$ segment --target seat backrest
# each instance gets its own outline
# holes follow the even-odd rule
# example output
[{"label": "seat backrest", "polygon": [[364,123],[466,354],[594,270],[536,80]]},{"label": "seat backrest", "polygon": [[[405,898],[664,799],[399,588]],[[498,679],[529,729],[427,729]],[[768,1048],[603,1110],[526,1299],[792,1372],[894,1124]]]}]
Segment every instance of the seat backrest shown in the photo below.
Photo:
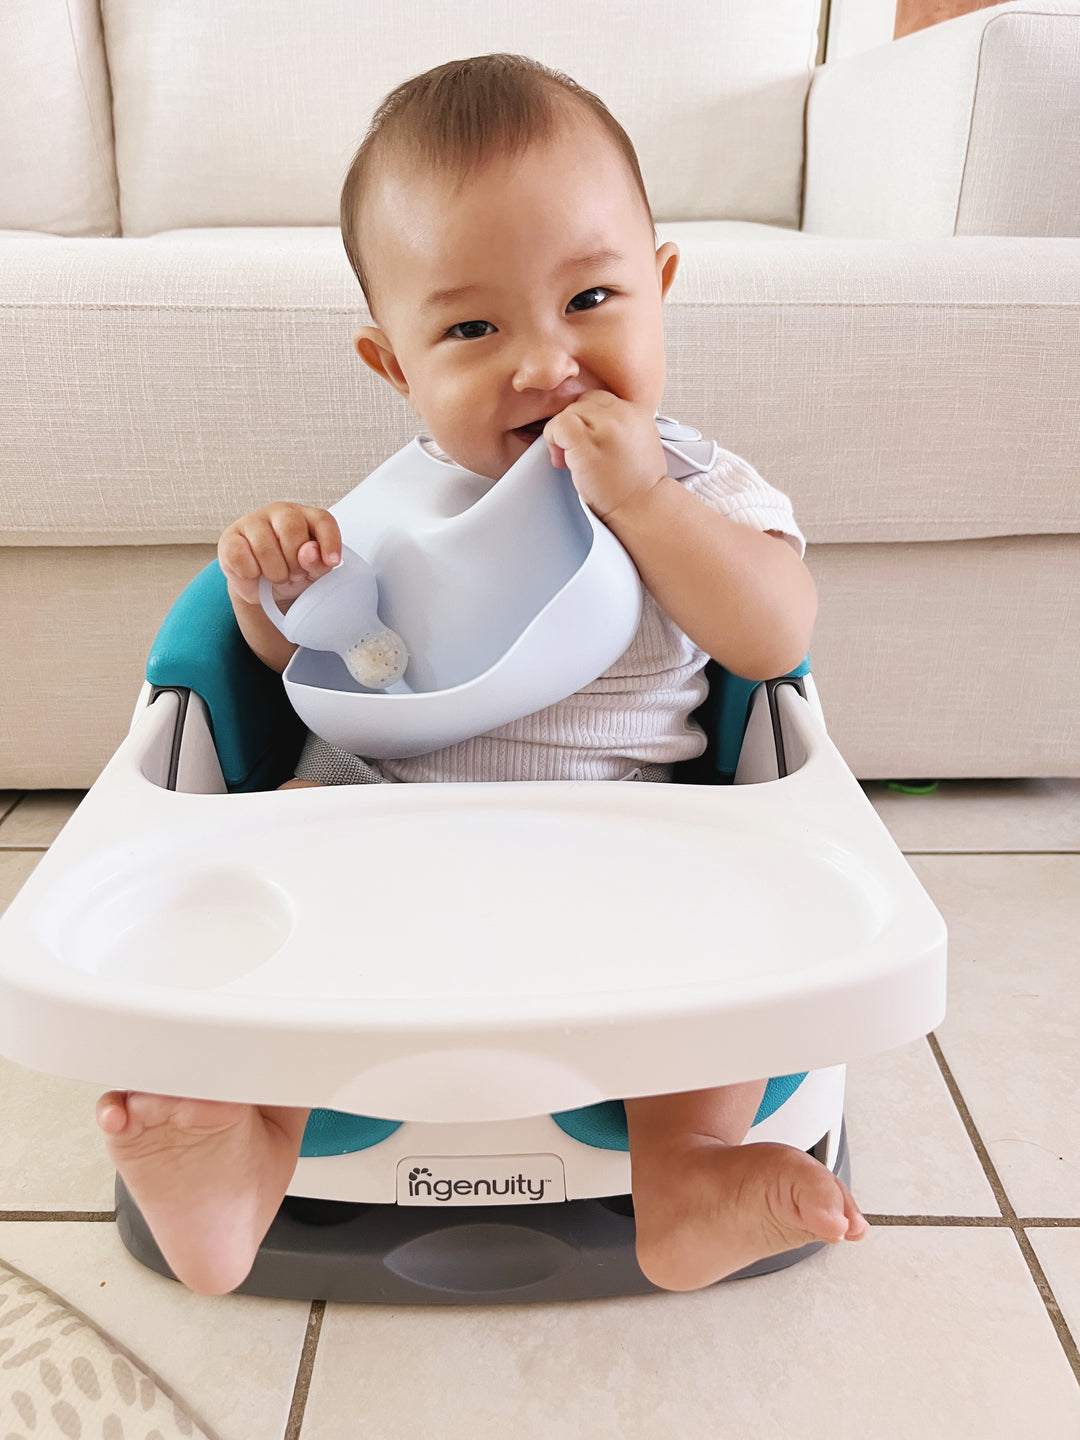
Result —
[{"label": "seat backrest", "polygon": [[634,140],[657,219],[728,218],[797,227],[800,219],[804,105],[818,53],[821,0],[594,0],[520,0],[496,6],[485,0],[399,5],[370,0],[267,0],[256,6],[233,0],[184,0],[183,5],[147,4],[145,0],[103,0],[124,234],[141,235],[182,227],[337,224],[339,191],[350,160],[380,99],[405,79],[452,59],[494,52],[524,53],[565,72],[603,99]]},{"label": "seat backrest", "polygon": [[[170,610],[154,642],[147,666],[147,679],[153,687],[192,689],[208,707],[219,762],[230,793],[270,789],[291,777],[306,731],[290,704],[280,678],[262,664],[246,644],[235,620],[223,574],[216,559],[192,580]],[[686,783],[731,783],[736,769],[753,691],[760,682],[742,679],[711,661],[706,671],[710,686],[708,698],[693,716],[706,732],[708,746],[702,757],[675,767],[674,779]],[[800,676],[809,672],[809,657],[790,674]]]}]

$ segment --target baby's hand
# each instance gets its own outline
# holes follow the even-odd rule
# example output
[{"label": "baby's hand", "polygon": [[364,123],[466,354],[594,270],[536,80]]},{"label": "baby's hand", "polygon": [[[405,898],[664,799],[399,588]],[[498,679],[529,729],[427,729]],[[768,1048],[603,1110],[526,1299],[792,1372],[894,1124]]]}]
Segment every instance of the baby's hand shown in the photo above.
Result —
[{"label": "baby's hand", "polygon": [[543,427],[553,465],[568,468],[578,493],[600,519],[605,520],[621,504],[635,496],[647,493],[666,474],[667,460],[653,416],[647,410],[604,390],[586,391]]},{"label": "baby's hand", "polygon": [[232,595],[255,606],[259,603],[258,582],[265,575],[272,585],[275,600],[286,607],[311,584],[334,568],[341,561],[341,537],[336,519],[326,510],[280,501],[249,512],[229,526],[218,541],[218,559]]}]

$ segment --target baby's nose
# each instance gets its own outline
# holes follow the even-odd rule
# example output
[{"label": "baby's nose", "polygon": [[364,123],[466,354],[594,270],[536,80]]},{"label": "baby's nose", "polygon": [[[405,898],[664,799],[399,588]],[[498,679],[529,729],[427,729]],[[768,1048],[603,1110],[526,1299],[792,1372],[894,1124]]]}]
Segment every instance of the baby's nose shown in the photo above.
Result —
[{"label": "baby's nose", "polygon": [[516,367],[513,382],[515,390],[535,389],[549,391],[554,390],[566,380],[575,377],[579,372],[578,362],[565,346],[555,341],[533,342],[523,353]]}]

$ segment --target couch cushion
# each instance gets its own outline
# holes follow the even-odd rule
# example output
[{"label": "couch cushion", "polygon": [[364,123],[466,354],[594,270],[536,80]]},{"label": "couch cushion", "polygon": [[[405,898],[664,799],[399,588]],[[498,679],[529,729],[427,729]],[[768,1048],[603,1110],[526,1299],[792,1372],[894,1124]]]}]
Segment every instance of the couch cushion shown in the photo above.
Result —
[{"label": "couch cushion", "polygon": [[0,10],[0,189],[0,226],[68,235],[115,235],[119,224],[113,154],[109,83],[97,0],[5,0]]},{"label": "couch cushion", "polygon": [[613,0],[583,5],[577,0],[549,0],[544,5],[467,0],[423,8],[364,0],[310,0],[248,5],[209,0],[149,4],[144,0],[104,0],[104,16],[113,88],[124,232],[135,236],[183,226],[336,224],[339,192],[347,166],[380,99],[403,79],[455,58],[499,51],[525,53],[564,71],[601,96],[634,140],[655,211],[660,217],[749,219],[798,226],[800,213],[805,99],[817,53],[820,0],[770,0],[766,7],[741,0]]},{"label": "couch cushion", "polygon": [[1071,13],[1054,13],[1058,7],[1043,1],[995,15],[984,31],[979,53],[979,73],[955,233],[979,235],[1080,236],[1080,6],[1069,0]]},{"label": "couch cushion", "polygon": [[1015,0],[920,30],[896,42],[817,68],[807,105],[807,165],[803,229],[824,234],[905,239],[958,235],[1078,236],[1080,226],[1080,0]]},{"label": "couch cushion", "polygon": [[[790,497],[809,541],[905,541],[1080,532],[1080,439],[1070,416],[1080,385],[1080,272],[1077,241],[967,238],[911,242],[839,240],[758,226],[700,222],[659,228],[682,247],[682,266],[666,306],[668,384],[662,407],[748,459]],[[265,229],[191,231],[112,241],[0,237],[0,303],[7,311],[9,361],[0,370],[0,453],[5,489],[0,544],[191,543],[214,540],[239,513],[278,497],[328,504],[351,488],[419,428],[408,406],[354,356],[350,335],[367,317],[335,229]]]}]

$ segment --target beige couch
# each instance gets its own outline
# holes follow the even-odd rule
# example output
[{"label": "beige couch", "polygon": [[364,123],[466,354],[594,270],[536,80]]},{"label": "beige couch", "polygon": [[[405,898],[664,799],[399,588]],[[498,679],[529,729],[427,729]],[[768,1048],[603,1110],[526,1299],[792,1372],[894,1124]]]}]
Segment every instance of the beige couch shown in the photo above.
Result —
[{"label": "beige couch", "polygon": [[1080,0],[1017,0],[824,65],[819,0],[607,0],[435,5],[421,35],[406,8],[362,0],[186,0],[182,6],[99,0],[7,0],[0,51],[0,576],[4,629],[0,787],[87,786],[124,732],[155,626],[232,517],[275,496],[330,503],[413,433],[412,414],[351,353],[350,334],[367,317],[334,228],[339,181],[377,99],[399,80],[455,55],[513,49],[562,67],[605,97],[637,143],[661,234],[682,246],[683,265],[667,306],[669,381],[663,408],[745,456],[794,500],[820,596],[813,665],[832,735],[858,777],[1080,774],[1080,440]]}]

